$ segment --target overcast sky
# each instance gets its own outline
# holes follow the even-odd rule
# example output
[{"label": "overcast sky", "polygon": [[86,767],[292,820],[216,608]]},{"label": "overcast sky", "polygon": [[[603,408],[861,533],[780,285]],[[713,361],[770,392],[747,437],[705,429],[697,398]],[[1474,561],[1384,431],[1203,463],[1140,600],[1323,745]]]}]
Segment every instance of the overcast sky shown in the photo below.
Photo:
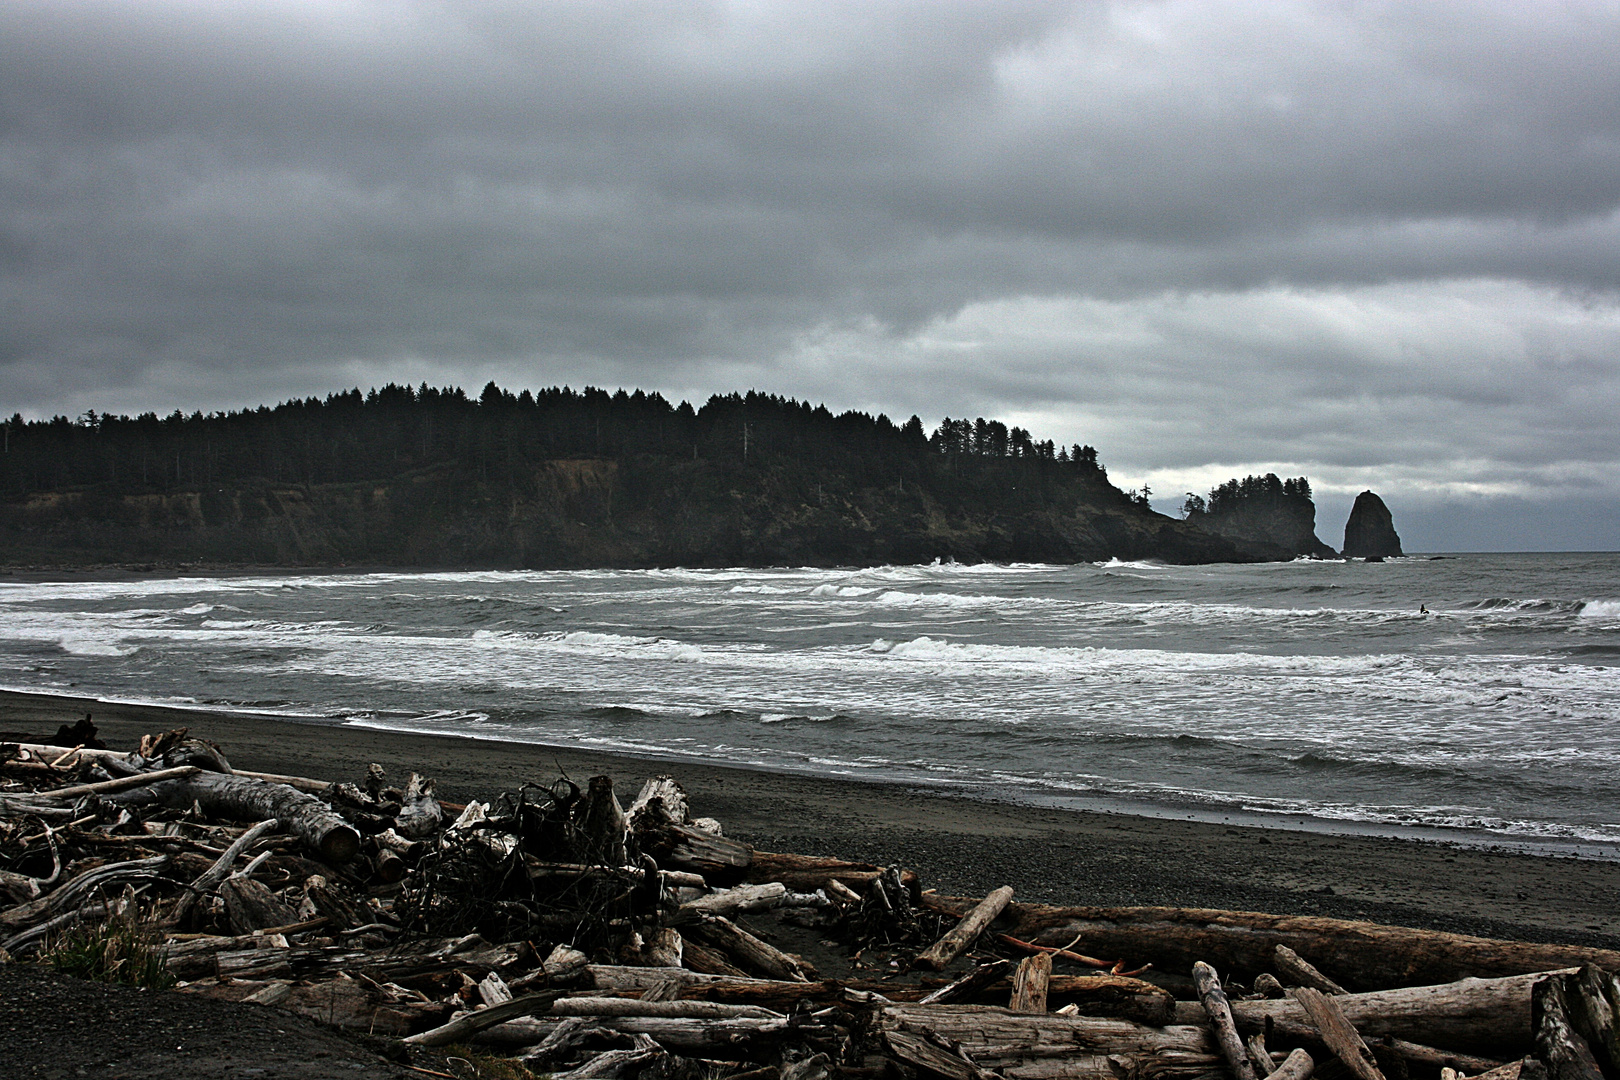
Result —
[{"label": "overcast sky", "polygon": [[728,3],[346,2],[0,2],[0,409],[32,415],[239,407],[384,382],[640,387],[691,400],[749,387],[892,416],[996,416],[1063,443],[1091,442],[1122,487],[1151,483],[1157,508],[1173,513],[1183,494],[1250,471],[1310,476],[1318,493],[1320,535],[1337,547],[1352,496],[1366,486],[1385,496],[1411,549],[1620,548],[1620,4],[1612,2],[1212,3]]}]

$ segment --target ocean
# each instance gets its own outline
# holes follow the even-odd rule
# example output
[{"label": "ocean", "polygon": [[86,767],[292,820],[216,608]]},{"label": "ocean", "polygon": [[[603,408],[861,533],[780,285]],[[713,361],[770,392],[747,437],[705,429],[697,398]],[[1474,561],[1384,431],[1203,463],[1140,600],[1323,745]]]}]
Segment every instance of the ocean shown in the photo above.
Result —
[{"label": "ocean", "polygon": [[234,710],[275,718],[582,748],[922,786],[969,797],[1342,832],[1410,835],[1620,858],[1620,553],[1423,555],[1380,563],[1328,562],[1180,567],[1147,563],[888,566],[874,568],[302,574],[0,585],[0,684],[12,689]]}]

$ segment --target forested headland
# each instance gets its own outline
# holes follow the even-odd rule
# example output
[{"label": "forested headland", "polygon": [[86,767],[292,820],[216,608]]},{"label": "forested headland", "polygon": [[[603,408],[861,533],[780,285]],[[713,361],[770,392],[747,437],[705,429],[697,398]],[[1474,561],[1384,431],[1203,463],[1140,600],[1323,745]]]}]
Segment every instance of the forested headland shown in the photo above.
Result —
[{"label": "forested headland", "polygon": [[1176,562],[1249,561],[1257,557],[1221,535],[1151,512],[1143,497],[1118,490],[1090,445],[1060,447],[994,420],[947,419],[930,433],[915,415],[902,423],[754,392],[716,396],[698,408],[639,391],[555,388],[515,394],[490,383],[476,399],[456,388],[389,386],[230,412],[7,420],[0,462],[0,561],[13,565],[206,562],[215,564],[572,567],[867,564],[945,559],[1069,561],[1154,557]]},{"label": "forested headland", "polygon": [[1239,548],[1258,559],[1273,560],[1303,556],[1334,557],[1337,553],[1315,535],[1315,506],[1307,477],[1282,479],[1271,473],[1234,478],[1212,489],[1207,498],[1190,493],[1181,510],[1187,522],[1233,541]]}]

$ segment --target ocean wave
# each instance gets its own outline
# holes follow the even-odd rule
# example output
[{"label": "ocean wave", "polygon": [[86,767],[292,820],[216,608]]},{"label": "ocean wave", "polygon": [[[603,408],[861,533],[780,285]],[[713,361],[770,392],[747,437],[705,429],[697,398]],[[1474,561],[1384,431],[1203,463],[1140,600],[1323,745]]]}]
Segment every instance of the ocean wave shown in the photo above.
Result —
[{"label": "ocean wave", "polygon": [[1093,562],[1093,566],[1103,569],[1165,570],[1169,568],[1162,563],[1146,560],[1122,560],[1116,557],[1105,561]]},{"label": "ocean wave", "polygon": [[116,642],[93,638],[68,635],[63,635],[58,642],[59,647],[65,652],[71,655],[90,657],[122,657],[131,655],[139,649],[139,645],[126,645]]},{"label": "ocean wave", "polygon": [[1620,619],[1620,600],[1612,599],[1595,599],[1584,601],[1580,604],[1579,613],[1583,618],[1604,619]]},{"label": "ocean wave", "polygon": [[815,597],[861,598],[871,595],[879,591],[877,587],[868,587],[823,583],[811,589],[808,595]]},{"label": "ocean wave", "polygon": [[1526,598],[1490,597],[1461,604],[1459,609],[1471,611],[1537,614],[1572,614],[1582,611],[1583,601],[1551,598]]}]

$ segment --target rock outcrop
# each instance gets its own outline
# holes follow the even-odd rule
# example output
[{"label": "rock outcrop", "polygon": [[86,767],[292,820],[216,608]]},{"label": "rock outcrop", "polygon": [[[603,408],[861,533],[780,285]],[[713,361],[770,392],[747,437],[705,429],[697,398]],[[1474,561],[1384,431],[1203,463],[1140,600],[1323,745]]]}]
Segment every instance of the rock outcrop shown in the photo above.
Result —
[{"label": "rock outcrop", "polygon": [[1287,561],[1298,557],[1331,558],[1337,554],[1315,534],[1316,510],[1307,477],[1284,480],[1271,473],[1228,481],[1211,491],[1208,500],[1190,495],[1184,510],[1188,524],[1228,540],[1250,558],[1267,561]]},{"label": "rock outcrop", "polygon": [[1369,490],[1358,494],[1345,527],[1343,553],[1346,558],[1379,559],[1403,555],[1399,536],[1394,527],[1391,513],[1380,497]]}]

